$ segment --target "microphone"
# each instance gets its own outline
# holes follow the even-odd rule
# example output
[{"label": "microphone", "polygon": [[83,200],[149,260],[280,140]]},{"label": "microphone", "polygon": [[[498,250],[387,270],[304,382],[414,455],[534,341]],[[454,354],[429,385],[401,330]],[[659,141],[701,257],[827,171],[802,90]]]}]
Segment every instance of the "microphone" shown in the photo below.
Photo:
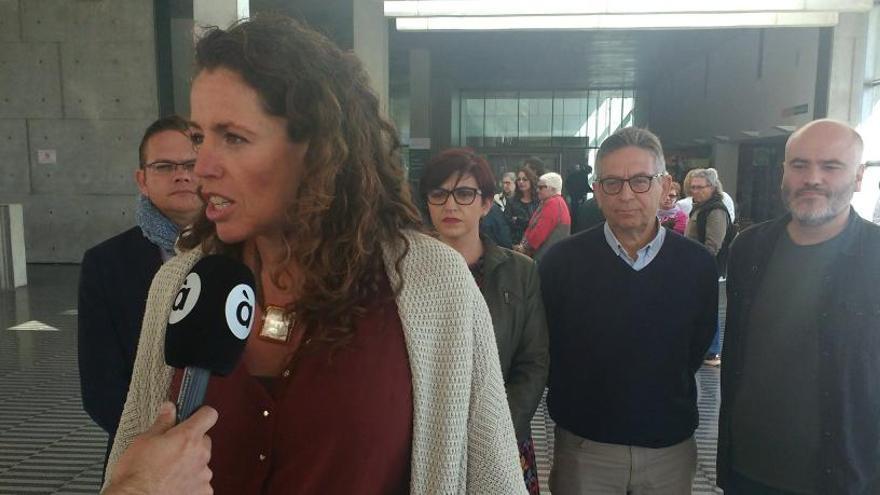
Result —
[{"label": "microphone", "polygon": [[184,369],[183,378],[177,400],[177,423],[185,420],[203,404],[209,378],[212,373],[223,376],[233,371],[243,351],[253,324],[256,303],[254,278],[249,268],[237,260],[221,255],[209,255],[197,262],[185,279],[173,302],[165,337],[165,361],[170,366]]}]

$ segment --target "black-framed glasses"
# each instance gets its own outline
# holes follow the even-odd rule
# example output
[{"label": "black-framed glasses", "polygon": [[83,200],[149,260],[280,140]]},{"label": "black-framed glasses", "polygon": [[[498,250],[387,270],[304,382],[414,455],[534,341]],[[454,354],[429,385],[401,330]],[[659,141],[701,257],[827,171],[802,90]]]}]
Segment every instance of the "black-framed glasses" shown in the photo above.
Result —
[{"label": "black-framed glasses", "polygon": [[665,174],[661,172],[650,176],[646,175],[636,175],[628,179],[616,178],[609,178],[601,179],[597,181],[600,185],[602,190],[605,194],[612,195],[618,194],[622,191],[624,183],[628,183],[631,190],[635,193],[645,193],[649,191],[652,185],[654,179],[661,177]]},{"label": "black-framed glasses", "polygon": [[196,163],[195,159],[179,162],[164,160],[149,163],[143,166],[146,169],[150,169],[155,173],[161,175],[167,175],[177,171],[177,170],[181,169],[187,172],[193,172]]},{"label": "black-framed glasses", "polygon": [[451,194],[454,200],[458,205],[465,206],[473,204],[477,196],[483,195],[480,190],[475,188],[462,186],[451,190],[440,188],[436,188],[429,191],[427,195],[428,203],[437,206],[444,205]]}]

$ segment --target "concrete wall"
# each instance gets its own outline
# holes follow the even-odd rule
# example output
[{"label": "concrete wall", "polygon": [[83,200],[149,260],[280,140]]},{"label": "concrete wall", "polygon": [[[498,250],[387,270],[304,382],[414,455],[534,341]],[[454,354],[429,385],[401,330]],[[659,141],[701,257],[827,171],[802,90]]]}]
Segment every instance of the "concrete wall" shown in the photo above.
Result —
[{"label": "concrete wall", "polygon": [[[776,126],[800,126],[814,118],[819,50],[819,29],[780,28],[761,30],[742,30],[695,55],[690,54],[691,60],[679,60],[666,65],[670,68],[650,90],[650,126],[660,137],[667,149],[694,146],[695,139],[714,143],[712,158],[726,191],[735,196],[738,170],[737,142],[784,135]],[[715,136],[720,136],[726,141],[718,142]],[[758,133],[746,136],[743,131]]]},{"label": "concrete wall", "polygon": [[[734,141],[782,134],[773,126],[782,125],[800,126],[813,118],[817,69],[819,29],[780,28],[763,30],[744,30],[717,46],[709,47],[702,55],[668,64],[669,69],[651,89],[651,126],[669,146],[693,144],[695,139],[711,140],[713,136],[725,136]],[[804,104],[808,105],[805,113],[790,115],[790,109]],[[759,136],[745,136],[741,131],[757,131]]]},{"label": "concrete wall", "polygon": [[23,203],[28,262],[78,262],[86,248],[133,225],[136,188],[133,177],[137,164],[137,147],[143,130],[158,114],[153,12],[152,0],[0,0],[0,202]]},{"label": "concrete wall", "polygon": [[869,13],[847,13],[840,16],[840,21],[833,34],[830,72],[828,94],[828,108],[827,117],[834,118],[858,125],[862,117],[861,112],[862,99],[864,94],[868,27]]}]

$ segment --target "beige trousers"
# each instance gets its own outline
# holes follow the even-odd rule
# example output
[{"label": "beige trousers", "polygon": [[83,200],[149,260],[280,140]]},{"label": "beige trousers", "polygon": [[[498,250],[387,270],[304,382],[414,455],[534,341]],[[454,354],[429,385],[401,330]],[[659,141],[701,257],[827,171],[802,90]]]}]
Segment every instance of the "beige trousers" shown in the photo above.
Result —
[{"label": "beige trousers", "polygon": [[662,448],[650,448],[601,443],[582,438],[557,426],[555,432],[554,459],[549,481],[550,491],[555,495],[690,495],[696,468],[696,444],[693,437],[673,446]]}]

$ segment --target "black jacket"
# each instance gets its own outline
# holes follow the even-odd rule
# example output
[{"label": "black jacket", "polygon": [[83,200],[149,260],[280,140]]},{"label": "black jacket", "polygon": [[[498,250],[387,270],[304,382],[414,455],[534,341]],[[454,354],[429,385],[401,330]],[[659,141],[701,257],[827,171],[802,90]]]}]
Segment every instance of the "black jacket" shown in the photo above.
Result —
[{"label": "black jacket", "polygon": [[[815,482],[819,493],[861,495],[880,494],[880,228],[862,219],[851,209],[849,222],[840,235],[844,236],[841,252],[833,264],[833,270],[824,276],[822,306],[803,310],[815,312],[819,327],[819,360],[818,379],[821,431],[819,463],[813,472],[804,475],[816,475]],[[749,336],[748,317],[774,247],[790,220],[790,215],[779,219],[757,225],[741,233],[732,244],[727,283],[727,317],[724,346],[724,363],[721,373],[721,403],[717,468],[719,486],[725,487],[731,471],[730,454],[735,439],[731,434],[731,412],[737,399],[743,367],[743,351]],[[797,274],[792,274],[792,284],[797,284]]]},{"label": "black jacket", "polygon": [[512,245],[511,235],[509,226],[499,205],[493,202],[490,210],[486,216],[481,219],[479,228],[481,236],[489,237],[496,245],[504,248],[511,249]]},{"label": "black jacket", "polygon": [[535,196],[530,203],[523,203],[516,196],[508,200],[506,209],[504,210],[504,214],[510,229],[511,239],[513,244],[518,244],[522,241],[524,233],[528,226],[530,220],[539,207],[540,202]]},{"label": "black jacket", "polygon": [[112,444],[126,397],[138,343],[148,290],[153,277],[163,263],[159,248],[146,239],[139,227],[134,227],[87,250],[82,260],[79,287],[78,320],[78,354],[83,408],[95,422],[109,434],[109,440]]}]

